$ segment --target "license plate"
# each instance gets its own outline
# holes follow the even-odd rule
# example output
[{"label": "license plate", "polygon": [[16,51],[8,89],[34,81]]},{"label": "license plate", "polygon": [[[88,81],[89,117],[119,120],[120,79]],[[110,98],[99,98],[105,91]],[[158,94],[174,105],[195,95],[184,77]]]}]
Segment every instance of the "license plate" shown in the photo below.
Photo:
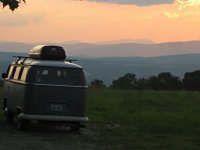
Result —
[{"label": "license plate", "polygon": [[51,104],[50,106],[50,110],[53,111],[55,111],[62,112],[63,108],[63,105],[59,104]]}]

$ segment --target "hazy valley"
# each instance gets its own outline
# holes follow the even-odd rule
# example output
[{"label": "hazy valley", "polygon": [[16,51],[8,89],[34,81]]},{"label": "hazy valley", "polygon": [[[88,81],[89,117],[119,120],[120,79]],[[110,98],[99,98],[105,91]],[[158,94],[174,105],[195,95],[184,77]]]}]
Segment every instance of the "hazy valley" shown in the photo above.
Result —
[{"label": "hazy valley", "polygon": [[[112,82],[112,80],[118,78],[118,77],[130,72],[135,73],[138,78],[144,77],[148,77],[152,75],[156,75],[161,72],[170,72],[175,75],[177,75],[181,77],[183,77],[184,73],[190,71],[198,70],[200,67],[200,54],[186,54],[182,55],[175,55],[155,57],[102,57],[98,58],[90,57],[80,57],[74,56],[70,58],[77,59],[76,63],[82,65],[85,69],[87,73],[88,81],[89,82],[92,80],[96,79],[100,79],[104,81],[109,86]],[[5,72],[7,68],[7,67],[11,61],[15,60],[16,59],[11,56],[18,55],[28,55],[24,53],[1,52],[0,53],[0,73]]]}]

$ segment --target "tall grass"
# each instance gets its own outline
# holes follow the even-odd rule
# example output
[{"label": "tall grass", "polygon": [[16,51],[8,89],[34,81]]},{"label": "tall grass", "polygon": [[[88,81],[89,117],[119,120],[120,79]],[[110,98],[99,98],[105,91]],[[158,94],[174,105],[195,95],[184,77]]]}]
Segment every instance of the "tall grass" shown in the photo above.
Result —
[{"label": "tall grass", "polygon": [[175,147],[176,141],[178,145],[179,143],[184,141],[177,139],[192,137],[197,137],[196,141],[198,144],[196,145],[192,142],[186,142],[195,149],[200,147],[200,138],[198,137],[200,134],[200,92],[172,91],[139,91],[111,90],[108,89],[104,90],[88,90],[88,113],[91,123],[98,125],[98,129],[107,142],[116,143],[126,143],[126,145],[131,147],[138,148],[138,144],[144,148],[149,149],[158,147],[162,147],[160,142],[165,139],[164,145],[169,146]]}]

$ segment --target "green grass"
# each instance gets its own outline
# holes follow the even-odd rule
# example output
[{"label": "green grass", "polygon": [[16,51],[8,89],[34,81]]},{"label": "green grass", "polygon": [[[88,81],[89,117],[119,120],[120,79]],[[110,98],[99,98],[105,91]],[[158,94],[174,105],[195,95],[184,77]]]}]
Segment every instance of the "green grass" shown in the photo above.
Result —
[{"label": "green grass", "polygon": [[175,149],[179,150],[186,149],[192,149],[190,150],[200,149],[200,92],[170,91],[134,91],[112,90],[107,89],[105,90],[92,90],[88,91],[88,115],[91,121],[90,123],[95,126],[94,130],[99,133],[102,140],[101,142],[105,144],[113,144],[113,146],[126,146],[123,148],[138,149],[153,149],[151,150],[160,149]]},{"label": "green grass", "polygon": [[[200,150],[200,92],[176,91],[142,91],[122,90],[100,89],[89,89],[87,95],[87,115],[90,119],[90,121],[87,128],[82,130],[83,134],[80,138],[80,142],[92,143],[98,146],[108,147],[108,149],[150,150]],[[2,98],[2,90],[0,87],[0,98]]]}]

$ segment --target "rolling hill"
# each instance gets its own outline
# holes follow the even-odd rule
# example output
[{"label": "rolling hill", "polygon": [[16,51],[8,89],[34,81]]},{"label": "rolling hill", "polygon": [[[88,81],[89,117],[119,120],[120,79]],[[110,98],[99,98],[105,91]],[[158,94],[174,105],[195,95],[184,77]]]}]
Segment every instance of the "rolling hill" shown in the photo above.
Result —
[{"label": "rolling hill", "polygon": [[68,56],[74,56],[95,57],[137,57],[135,56],[144,57],[149,57],[162,56],[171,55],[184,54],[199,53],[200,55],[200,41],[191,41],[189,42],[184,42],[162,43],[158,44],[154,43],[147,44],[129,43],[106,43],[102,44],[98,43],[94,44],[88,43],[72,43],[68,42],[58,43],[35,43],[29,44],[25,43],[7,42],[0,42],[0,52],[29,52],[30,49],[36,45],[41,44],[60,45],[64,47],[66,51]]},{"label": "rolling hill", "polygon": [[[73,58],[79,60],[75,63],[82,65],[85,69],[87,73],[88,81],[89,82],[92,80],[96,79],[100,79],[104,81],[109,86],[112,82],[112,80],[118,78],[118,77],[130,72],[136,74],[137,78],[146,77],[144,78],[154,75],[156,75],[161,72],[170,72],[175,75],[182,77],[183,77],[184,73],[187,72],[196,70],[200,69],[200,54],[183,54],[181,55],[160,56],[158,57],[104,57],[100,58],[88,57],[80,57],[74,56]],[[14,60],[13,55],[25,55],[27,54],[23,53],[0,52],[0,73],[5,72],[10,62]]]}]

